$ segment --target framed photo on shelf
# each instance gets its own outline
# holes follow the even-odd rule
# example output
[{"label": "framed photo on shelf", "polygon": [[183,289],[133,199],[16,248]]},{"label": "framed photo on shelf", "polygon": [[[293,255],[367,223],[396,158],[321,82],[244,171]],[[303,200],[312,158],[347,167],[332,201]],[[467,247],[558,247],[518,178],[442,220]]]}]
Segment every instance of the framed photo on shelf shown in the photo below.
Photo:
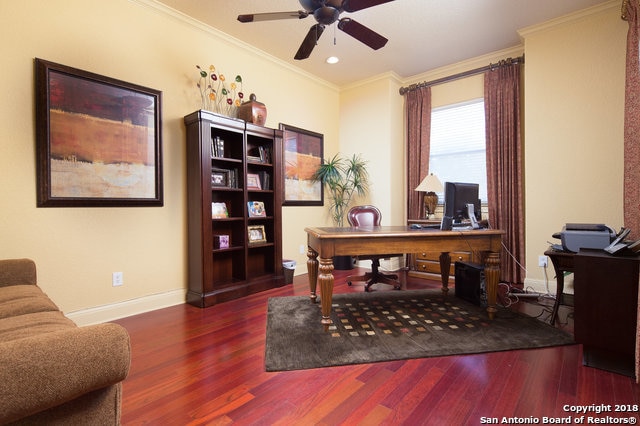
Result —
[{"label": "framed photo on shelf", "polygon": [[223,234],[219,235],[213,235],[213,240],[214,248],[217,249],[225,249],[230,247],[229,240],[229,235]]},{"label": "framed photo on shelf", "polygon": [[323,186],[321,182],[313,182],[312,176],[321,164],[323,157],[323,135],[321,134],[281,123],[279,127],[283,132],[284,148],[283,152],[284,182],[284,190],[283,205],[308,206],[320,206],[324,204],[323,191]]},{"label": "framed photo on shelf", "polygon": [[225,202],[212,202],[212,219],[228,218],[229,216],[228,210]]},{"label": "framed photo on shelf", "polygon": [[262,188],[259,175],[254,173],[247,173],[247,189],[252,190],[261,190]]},{"label": "framed photo on shelf", "polygon": [[248,226],[248,240],[249,244],[253,244],[262,243],[266,242],[266,238],[265,229],[263,225],[254,225],[252,226]]},{"label": "framed photo on shelf", "polygon": [[211,182],[212,186],[217,187],[229,187],[229,175],[230,171],[225,169],[220,169],[212,168],[211,177]]},{"label": "framed photo on shelf", "polygon": [[156,90],[36,58],[35,63],[35,93],[37,200],[37,207],[126,207],[163,205],[161,130],[161,91]]},{"label": "framed photo on shelf", "polygon": [[258,201],[249,201],[248,204],[248,213],[249,217],[266,217],[266,212],[264,204],[264,202]]}]

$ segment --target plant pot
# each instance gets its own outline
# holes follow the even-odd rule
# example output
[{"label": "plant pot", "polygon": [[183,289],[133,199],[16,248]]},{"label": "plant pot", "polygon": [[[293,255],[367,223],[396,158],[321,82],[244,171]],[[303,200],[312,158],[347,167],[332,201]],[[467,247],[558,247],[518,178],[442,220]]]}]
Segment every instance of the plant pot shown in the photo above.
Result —
[{"label": "plant pot", "polygon": [[354,261],[352,256],[334,256],[333,259],[334,269],[337,270],[349,270],[353,269]]}]

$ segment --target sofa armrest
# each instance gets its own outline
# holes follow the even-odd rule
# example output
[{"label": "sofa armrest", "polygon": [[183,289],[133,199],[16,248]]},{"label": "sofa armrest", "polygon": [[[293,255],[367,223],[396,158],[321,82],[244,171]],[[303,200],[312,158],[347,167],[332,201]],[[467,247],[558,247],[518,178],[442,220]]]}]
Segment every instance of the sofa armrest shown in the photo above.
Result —
[{"label": "sofa armrest", "polygon": [[119,325],[111,323],[67,329],[41,335],[0,343],[0,425],[56,406],[72,400],[85,393],[119,383],[125,379],[129,370],[131,353],[129,336],[125,329]]},{"label": "sofa armrest", "polygon": [[0,287],[4,286],[21,285],[36,285],[37,281],[35,262],[29,259],[4,259],[0,261]]}]

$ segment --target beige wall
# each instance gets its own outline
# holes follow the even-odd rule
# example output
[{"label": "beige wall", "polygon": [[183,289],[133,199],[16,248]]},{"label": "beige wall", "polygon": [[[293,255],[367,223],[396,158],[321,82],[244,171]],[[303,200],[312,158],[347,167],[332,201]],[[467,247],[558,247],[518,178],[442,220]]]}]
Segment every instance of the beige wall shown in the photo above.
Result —
[{"label": "beige wall", "polygon": [[383,222],[388,225],[400,225],[405,223],[404,210],[405,191],[401,190],[404,186],[404,148],[402,134],[402,99],[398,94],[401,82],[393,75],[384,75],[341,90],[340,113],[340,148],[343,153],[350,156],[355,153],[361,153],[363,158],[367,160],[371,177],[370,195],[360,202],[373,204],[379,207],[383,216]]},{"label": "beige wall", "polygon": [[[520,46],[402,80],[398,76],[386,74],[340,90],[198,23],[157,5],[153,0],[54,0],[50,1],[28,0],[19,2],[0,1],[0,52],[3,59],[3,97],[0,106],[0,257],[31,257],[38,263],[40,283],[62,308],[96,320],[104,309],[106,319],[183,301],[186,285],[186,229],[185,160],[183,116],[199,108],[195,66],[212,64],[228,75],[243,74],[245,93],[255,92],[268,108],[267,126],[276,127],[281,122],[325,134],[325,157],[339,151],[348,154],[361,152],[369,160],[373,183],[369,201],[382,207],[386,224],[403,224],[405,212],[405,172],[403,98],[398,95],[398,87],[455,73],[523,53]],[[528,282],[543,285],[543,271],[537,267],[537,255],[543,253],[551,234],[568,221],[604,222],[616,227],[622,226],[622,120],[625,22],[619,20],[619,2],[613,1],[591,14],[523,30],[526,58],[525,109],[527,249]],[[161,208],[36,208],[33,64],[34,56],[163,91],[163,141],[165,205]],[[331,223],[324,207],[284,207],[283,212],[283,257],[298,260],[297,273],[305,273],[305,226]],[[482,78],[474,77],[433,88],[434,107],[482,97]],[[111,272],[124,271],[124,287],[111,287]]]},{"label": "beige wall", "polygon": [[[327,151],[336,151],[339,137],[338,88],[295,70],[249,47],[235,43],[217,32],[149,1],[103,0],[0,1],[0,55],[3,61],[2,98],[0,105],[0,258],[29,257],[37,261],[40,284],[65,312],[91,309],[99,311],[101,306],[121,305],[121,314],[184,301],[187,274],[186,257],[185,133],[182,117],[199,108],[199,93],[195,86],[197,75],[195,65],[207,66],[212,64],[228,76],[242,74],[246,94],[253,92],[268,106],[267,126],[276,127],[281,122],[324,133]],[[40,58],[163,91],[164,208],[36,208],[36,195],[33,57]],[[299,253],[298,245],[305,243],[304,226],[322,224],[324,212],[322,207],[288,208],[284,208],[284,257]],[[115,270],[124,272],[124,286],[112,288],[111,275]]]},{"label": "beige wall", "polygon": [[526,53],[525,79],[525,164],[527,283],[540,290],[545,290],[545,280],[549,279],[550,289],[555,293],[555,282],[553,269],[538,268],[538,258],[546,249],[553,233],[560,230],[566,222],[603,223],[618,229],[623,225],[623,122],[625,51],[627,23],[620,19],[620,2],[614,1],[593,9],[593,14],[578,14],[568,19],[522,30]]}]

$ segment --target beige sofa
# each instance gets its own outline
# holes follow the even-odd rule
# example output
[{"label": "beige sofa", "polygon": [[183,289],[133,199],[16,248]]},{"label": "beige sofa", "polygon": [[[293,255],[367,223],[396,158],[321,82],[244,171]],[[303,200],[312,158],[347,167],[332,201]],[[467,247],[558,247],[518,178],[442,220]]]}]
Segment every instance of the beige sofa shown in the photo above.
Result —
[{"label": "beige sofa", "polygon": [[120,423],[120,414],[122,382],[127,376],[130,364],[130,343],[128,334],[122,326],[108,323],[84,327],[78,327],[62,313],[37,285],[35,262],[27,259],[0,260],[0,424],[47,424],[116,425]]}]

